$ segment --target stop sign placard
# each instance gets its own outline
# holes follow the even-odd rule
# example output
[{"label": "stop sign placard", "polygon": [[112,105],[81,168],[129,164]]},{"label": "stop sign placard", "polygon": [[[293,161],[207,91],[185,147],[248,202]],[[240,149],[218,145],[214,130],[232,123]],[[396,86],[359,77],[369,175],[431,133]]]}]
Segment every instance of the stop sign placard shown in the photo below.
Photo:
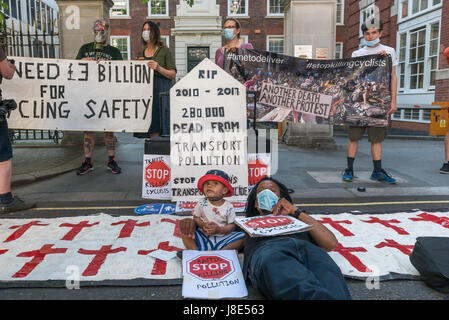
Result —
[{"label": "stop sign placard", "polygon": [[288,225],[294,222],[290,217],[283,216],[279,216],[277,217],[262,217],[254,219],[245,223],[246,226],[252,228],[270,228]]},{"label": "stop sign placard", "polygon": [[187,262],[188,272],[192,275],[202,280],[219,280],[223,279],[234,272],[234,267],[232,261],[218,255],[201,255]]},{"label": "stop sign placard", "polygon": [[248,179],[249,179],[248,183],[249,185],[253,185],[257,184],[260,180],[268,175],[268,167],[262,160],[258,159],[251,161],[248,162]]},{"label": "stop sign placard", "polygon": [[162,187],[168,184],[170,180],[170,169],[164,161],[154,161],[146,166],[145,171],[145,179],[151,187]]}]

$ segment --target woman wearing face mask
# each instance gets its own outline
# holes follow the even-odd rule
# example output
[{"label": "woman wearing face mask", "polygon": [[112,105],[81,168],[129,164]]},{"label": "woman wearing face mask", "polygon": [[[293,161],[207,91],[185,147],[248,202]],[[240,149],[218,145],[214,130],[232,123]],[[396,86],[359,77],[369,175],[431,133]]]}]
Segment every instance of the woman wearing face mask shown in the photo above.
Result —
[{"label": "woman wearing face mask", "polygon": [[235,50],[236,48],[249,49],[254,49],[251,43],[242,43],[240,39],[240,32],[241,26],[237,19],[229,18],[225,20],[223,28],[223,36],[227,43],[221,48],[217,49],[215,56],[215,63],[223,69],[224,58],[224,54],[226,50]]},{"label": "woman wearing face mask", "polygon": [[351,299],[348,288],[339,268],[326,252],[334,249],[338,243],[334,235],[322,224],[310,216],[301,209],[295,207],[286,187],[274,179],[266,177],[261,180],[252,190],[248,197],[245,216],[249,217],[269,214],[280,215],[290,215],[312,226],[309,231],[298,233],[272,237],[260,237],[254,238],[247,236],[245,240],[244,262],[243,269],[245,276],[249,278],[253,286],[268,299],[311,300],[326,300],[333,299],[342,300]]},{"label": "woman wearing face mask", "polygon": [[[160,124],[160,107],[160,93],[169,91],[172,85],[172,80],[175,79],[177,70],[175,64],[171,51],[163,44],[161,40],[159,27],[153,21],[147,21],[143,24],[141,35],[144,47],[144,49],[138,57],[139,60],[148,60],[147,65],[154,70],[153,98],[152,113],[152,121],[149,130],[146,134],[135,134],[136,137],[143,138],[153,138],[159,136],[159,135],[163,126],[165,134],[169,132],[169,121],[170,117],[168,108],[169,104],[168,102],[164,104],[166,107],[163,111],[163,117],[164,123]],[[163,97],[163,99],[168,99],[168,97]]]}]

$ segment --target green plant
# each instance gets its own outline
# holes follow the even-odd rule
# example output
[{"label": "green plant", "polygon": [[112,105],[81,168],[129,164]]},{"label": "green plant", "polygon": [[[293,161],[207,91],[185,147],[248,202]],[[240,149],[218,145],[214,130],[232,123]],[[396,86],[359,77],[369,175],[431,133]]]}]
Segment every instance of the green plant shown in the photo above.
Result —
[{"label": "green plant", "polygon": [[[4,15],[3,12],[0,12],[0,33],[2,33],[6,30],[5,28],[6,24],[6,20]],[[3,11],[7,10],[9,5],[2,0],[0,0],[0,10]]]}]

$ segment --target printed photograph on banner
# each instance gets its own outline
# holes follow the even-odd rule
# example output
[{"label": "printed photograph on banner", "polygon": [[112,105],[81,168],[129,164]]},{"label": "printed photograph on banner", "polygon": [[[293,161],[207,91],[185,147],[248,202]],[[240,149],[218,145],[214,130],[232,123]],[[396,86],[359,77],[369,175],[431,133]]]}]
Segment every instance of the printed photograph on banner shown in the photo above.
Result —
[{"label": "printed photograph on banner", "polygon": [[144,154],[143,159],[143,168],[142,191],[142,198],[153,199],[171,199],[170,164],[170,155],[152,155]]},{"label": "printed photograph on banner", "polygon": [[210,60],[206,58],[170,89],[171,110],[170,114],[171,126],[170,132],[171,160],[171,177],[172,201],[197,201],[205,197],[200,192],[197,185],[200,178],[210,170],[221,170],[228,175],[233,191],[233,196],[226,199],[231,201],[240,200],[246,200],[248,193],[247,138],[247,121],[245,107],[246,95],[244,86]]},{"label": "printed photograph on banner", "polygon": [[145,62],[133,61],[103,61],[98,63],[93,61],[20,57],[10,57],[15,60],[16,72],[14,78],[2,83],[3,97],[16,100],[17,110],[13,111],[8,120],[9,129],[31,129],[77,131],[143,132],[147,132],[151,123],[153,91],[153,70],[148,67]]},{"label": "printed photograph on banner", "polygon": [[333,60],[311,59],[298,58],[269,52],[244,49],[237,49],[236,52],[226,52],[224,69],[245,86],[248,91],[254,91],[257,95],[249,95],[247,101],[247,118],[263,122],[277,122],[290,121],[296,123],[327,124],[382,127],[388,125],[387,113],[390,108],[391,96],[390,88],[392,63],[388,55],[372,55],[354,58]]}]

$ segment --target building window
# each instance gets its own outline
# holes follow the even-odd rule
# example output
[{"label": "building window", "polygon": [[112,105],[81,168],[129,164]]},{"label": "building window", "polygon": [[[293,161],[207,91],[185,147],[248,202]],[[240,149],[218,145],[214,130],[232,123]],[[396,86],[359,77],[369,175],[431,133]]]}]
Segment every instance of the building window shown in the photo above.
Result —
[{"label": "building window", "polygon": [[129,1],[127,0],[114,0],[114,4],[112,8],[110,10],[110,16],[113,17],[129,16]]},{"label": "building window", "polygon": [[337,0],[336,3],[336,23],[339,25],[343,25],[344,23],[344,0]]},{"label": "building window", "polygon": [[130,40],[129,36],[124,36],[126,37],[120,36],[111,36],[110,38],[112,47],[113,46],[119,49],[122,56],[123,60],[129,60],[130,54],[129,50],[130,48],[129,42]]},{"label": "building window", "polygon": [[399,20],[405,19],[413,16],[422,14],[423,12],[427,12],[441,6],[442,0],[401,0],[401,6],[399,7],[401,12],[398,13]]},{"label": "building window", "polygon": [[426,33],[426,27],[410,32],[410,44],[409,55],[410,77],[410,89],[422,89],[424,85],[424,75],[425,55]]},{"label": "building window", "polygon": [[398,88],[399,90],[404,89],[405,85],[406,60],[407,42],[407,33],[403,33],[399,35],[399,41],[398,58],[399,62],[398,69]]},{"label": "building window", "polygon": [[267,36],[267,51],[275,53],[283,54],[284,50],[284,37],[282,36]]},{"label": "building window", "polygon": [[243,43],[248,43],[249,39],[248,41],[248,35],[240,35],[240,42]]},{"label": "building window", "polygon": [[228,0],[228,15],[231,16],[248,16],[248,4],[249,0]]},{"label": "building window", "polygon": [[343,42],[336,42],[335,53],[335,59],[342,59],[343,57]]},{"label": "building window", "polygon": [[169,9],[168,4],[169,6],[169,1],[167,0],[150,0],[148,3],[148,15],[151,16],[169,16]]},{"label": "building window", "polygon": [[398,35],[398,43],[399,65],[397,73],[398,75],[398,86],[399,92],[406,93],[410,90],[411,91],[419,90],[424,91],[433,91],[435,87],[435,79],[438,66],[439,38],[440,28],[440,22],[434,20],[427,24],[416,27],[415,25],[409,30],[405,30]]},{"label": "building window", "polygon": [[430,26],[429,51],[429,55],[430,73],[429,86],[435,87],[435,82],[436,72],[438,68],[438,59],[439,37],[439,23],[434,23]]},{"label": "building window", "polygon": [[284,10],[283,6],[281,6],[280,0],[267,0],[267,15],[270,16],[283,16],[284,12]]},{"label": "building window", "polygon": [[165,35],[161,35],[161,40],[164,45],[168,48],[169,48],[170,42],[169,37],[171,36]]},{"label": "building window", "polygon": [[[367,21],[372,19],[373,18],[378,17],[378,9],[375,5],[374,3],[365,8],[360,11],[360,20],[359,33],[359,37],[362,38],[363,37],[363,33],[361,29],[362,24]],[[376,13],[377,10],[377,15]]]}]

